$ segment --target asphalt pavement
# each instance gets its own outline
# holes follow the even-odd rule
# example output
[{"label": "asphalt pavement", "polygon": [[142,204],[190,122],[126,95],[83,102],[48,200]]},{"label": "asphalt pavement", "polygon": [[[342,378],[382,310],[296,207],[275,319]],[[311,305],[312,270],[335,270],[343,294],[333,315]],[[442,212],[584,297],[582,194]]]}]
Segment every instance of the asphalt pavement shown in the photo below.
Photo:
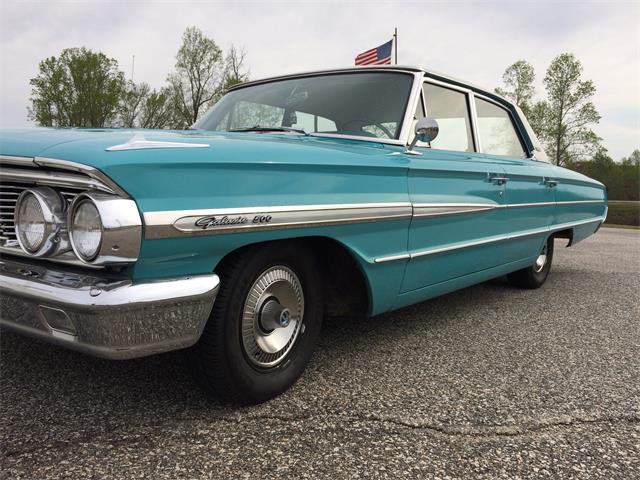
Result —
[{"label": "asphalt pavement", "polygon": [[640,479],[640,231],[604,228],[594,236],[567,250],[558,240],[552,273],[544,287],[534,291],[517,290],[499,279],[372,319],[333,320],[325,322],[320,343],[306,373],[290,391],[273,401],[255,407],[238,408],[207,399],[193,383],[180,353],[122,362],[94,359],[3,331],[0,340],[0,471],[3,478],[18,479],[76,478],[89,479],[121,478],[178,479],[221,478],[237,479],[296,478],[467,478]]}]

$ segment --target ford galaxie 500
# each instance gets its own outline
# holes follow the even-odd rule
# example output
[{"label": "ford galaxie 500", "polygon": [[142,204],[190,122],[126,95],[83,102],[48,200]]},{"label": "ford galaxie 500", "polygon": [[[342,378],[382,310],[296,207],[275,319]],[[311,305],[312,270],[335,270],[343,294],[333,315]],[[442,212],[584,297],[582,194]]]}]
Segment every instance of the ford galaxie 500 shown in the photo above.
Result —
[{"label": "ford galaxie 500", "polygon": [[246,83],[233,88],[188,131],[143,131],[96,129],[33,129],[4,131],[1,136],[0,287],[2,295],[2,325],[24,334],[101,357],[123,359],[186,348],[198,380],[213,393],[241,402],[261,402],[285,390],[300,376],[310,358],[324,315],[376,315],[502,275],[521,288],[540,288],[551,269],[555,237],[566,238],[572,245],[597,231],[608,212],[605,186],[583,175],[549,164],[524,116],[515,105],[491,92],[419,68],[392,66],[305,73]]}]

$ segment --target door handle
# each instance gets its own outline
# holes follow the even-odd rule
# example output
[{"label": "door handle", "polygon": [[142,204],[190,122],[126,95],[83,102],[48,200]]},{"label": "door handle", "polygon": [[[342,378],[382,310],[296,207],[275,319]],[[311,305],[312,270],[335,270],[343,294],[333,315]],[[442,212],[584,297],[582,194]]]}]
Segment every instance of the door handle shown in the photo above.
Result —
[{"label": "door handle", "polygon": [[507,183],[509,179],[508,177],[500,176],[493,176],[489,179],[497,185],[503,185]]},{"label": "door handle", "polygon": [[544,182],[548,187],[553,188],[557,186],[558,185],[558,181],[550,179],[545,179]]}]

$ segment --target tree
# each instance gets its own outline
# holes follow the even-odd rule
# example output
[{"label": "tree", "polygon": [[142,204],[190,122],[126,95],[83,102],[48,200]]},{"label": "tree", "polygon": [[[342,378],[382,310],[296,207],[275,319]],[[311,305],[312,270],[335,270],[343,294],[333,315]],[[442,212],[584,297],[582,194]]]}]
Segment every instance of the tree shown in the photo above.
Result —
[{"label": "tree", "polygon": [[139,126],[142,128],[156,129],[167,128],[171,128],[178,123],[171,96],[171,91],[169,87],[165,87],[158,91],[154,90],[149,93],[144,100],[139,116]]},{"label": "tree", "polygon": [[31,104],[28,116],[42,126],[75,127],[101,127],[109,125],[116,120],[125,86],[124,73],[118,70],[117,61],[99,52],[94,52],[83,47],[64,49],[58,58],[53,56],[40,62],[38,75],[30,81],[32,87]]},{"label": "tree", "polygon": [[547,100],[536,105],[536,120],[538,129],[550,158],[558,165],[566,164],[598,151],[600,139],[590,128],[594,123],[599,123],[600,116],[591,100],[596,90],[595,86],[591,80],[581,80],[582,70],[582,64],[571,54],[566,53],[560,55],[553,60],[548,68],[543,82],[546,88]]},{"label": "tree", "polygon": [[120,118],[120,126],[124,127],[133,128],[138,126],[138,117],[139,117],[144,104],[150,92],[150,86],[144,82],[137,84],[131,81],[128,81],[126,89],[123,93],[123,97],[121,101]]},{"label": "tree", "polygon": [[225,78],[223,88],[223,92],[235,85],[248,81],[249,77],[249,72],[245,70],[245,63],[246,53],[244,49],[238,49],[232,45],[226,57],[225,64]]},{"label": "tree", "polygon": [[176,56],[175,72],[169,75],[168,78],[180,126],[187,127],[196,121],[209,104],[219,96],[223,90],[225,75],[225,69],[223,53],[213,39],[206,37],[197,27],[190,27],[185,30],[182,39],[182,44]]},{"label": "tree", "polygon": [[535,80],[535,75],[533,66],[524,60],[518,60],[506,69],[503,75],[504,88],[495,88],[496,93],[510,99],[520,107],[528,118],[531,110],[531,103],[535,93],[535,88],[533,84]]}]

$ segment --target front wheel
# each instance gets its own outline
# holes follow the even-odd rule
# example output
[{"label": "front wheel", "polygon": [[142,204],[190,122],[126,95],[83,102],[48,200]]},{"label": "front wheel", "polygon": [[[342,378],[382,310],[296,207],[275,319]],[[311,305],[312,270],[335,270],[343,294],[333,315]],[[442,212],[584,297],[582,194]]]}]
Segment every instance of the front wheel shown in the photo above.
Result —
[{"label": "front wheel", "polygon": [[239,403],[259,403],[280,394],[292,385],[303,372],[310,358],[320,330],[322,318],[322,291],[320,269],[312,254],[306,247],[297,244],[273,246],[268,244],[251,248],[225,262],[217,273],[221,276],[221,288],[200,341],[190,351],[191,362],[200,385],[217,396]]},{"label": "front wheel", "polygon": [[551,235],[547,240],[539,254],[534,264],[528,267],[509,274],[507,277],[511,284],[522,288],[533,289],[539,288],[545,283],[550,271],[552,263],[554,248],[554,239]]}]

